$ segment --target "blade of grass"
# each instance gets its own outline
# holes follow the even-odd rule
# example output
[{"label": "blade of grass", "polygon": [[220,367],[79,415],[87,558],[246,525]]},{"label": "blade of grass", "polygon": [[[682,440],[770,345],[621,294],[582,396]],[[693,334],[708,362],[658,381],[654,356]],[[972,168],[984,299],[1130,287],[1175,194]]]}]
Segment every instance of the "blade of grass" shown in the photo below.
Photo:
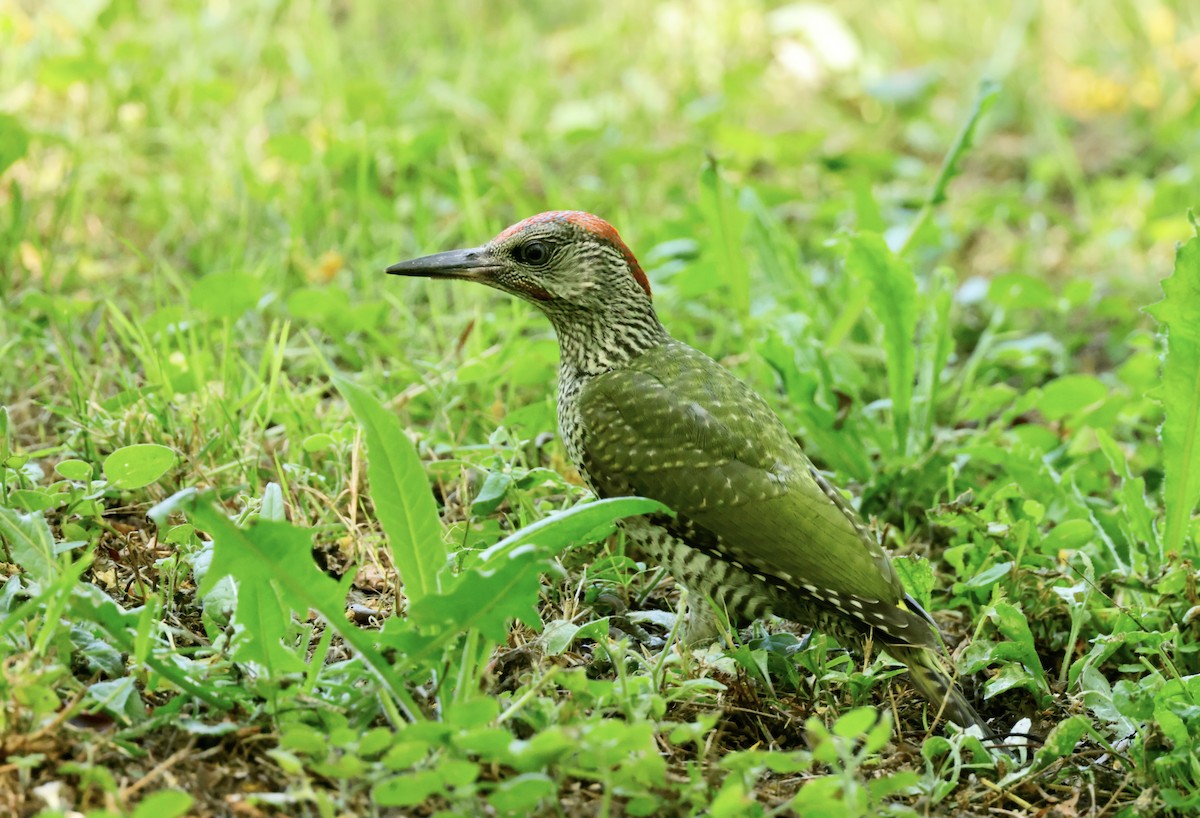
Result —
[{"label": "blade of grass", "polygon": [[870,300],[873,311],[883,325],[889,390],[895,435],[894,450],[903,457],[908,453],[908,433],[912,408],[913,384],[916,369],[914,344],[918,313],[918,296],[916,279],[910,264],[890,250],[881,235],[862,232],[850,237],[846,263],[847,273],[870,282]]},{"label": "blade of grass", "polygon": [[946,155],[928,195],[922,205],[897,253],[901,257],[912,248],[914,241],[930,218],[935,207],[945,201],[947,185],[959,172],[959,162],[971,147],[980,121],[997,99],[1000,89],[999,83],[986,78],[980,83],[972,109]]},{"label": "blade of grass", "polygon": [[1200,502],[1200,234],[1193,217],[1193,225],[1198,234],[1177,249],[1174,273],[1162,282],[1164,298],[1146,309],[1163,326],[1162,387],[1161,394],[1165,417],[1160,432],[1163,448],[1163,494],[1166,511],[1163,545],[1165,550],[1182,553],[1193,513]]},{"label": "blade of grass", "polygon": [[709,228],[715,232],[720,258],[718,266],[720,276],[732,295],[732,304],[738,317],[743,320],[749,317],[750,303],[750,291],[748,267],[743,246],[743,235],[745,231],[746,216],[738,207],[722,175],[716,158],[710,155],[701,174],[701,189],[700,204]]}]

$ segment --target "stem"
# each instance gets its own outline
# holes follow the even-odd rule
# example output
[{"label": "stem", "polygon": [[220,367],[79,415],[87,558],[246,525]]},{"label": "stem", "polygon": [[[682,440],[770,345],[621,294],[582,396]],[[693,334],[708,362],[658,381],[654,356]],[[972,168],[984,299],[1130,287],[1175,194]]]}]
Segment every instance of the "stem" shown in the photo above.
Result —
[{"label": "stem", "polygon": [[915,238],[927,223],[935,207],[945,201],[947,184],[959,173],[958,162],[972,145],[978,124],[997,97],[1000,89],[999,83],[985,78],[980,84],[971,113],[957,135],[954,142],[945,157],[929,193],[912,224],[906,237],[897,252],[897,256],[903,256],[910,250]]}]

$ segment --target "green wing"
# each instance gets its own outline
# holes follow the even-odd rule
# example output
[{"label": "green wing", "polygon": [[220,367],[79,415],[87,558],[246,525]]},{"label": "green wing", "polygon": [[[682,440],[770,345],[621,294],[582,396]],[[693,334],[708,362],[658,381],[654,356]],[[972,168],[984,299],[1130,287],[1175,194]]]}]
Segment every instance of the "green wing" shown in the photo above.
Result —
[{"label": "green wing", "polygon": [[585,468],[602,495],[636,494],[664,502],[707,539],[707,547],[719,548],[727,558],[798,590],[806,589],[854,616],[848,600],[872,601],[890,607],[901,604],[905,593],[885,553],[837,492],[819,475],[779,420],[760,397],[714,361],[686,345],[672,342],[642,355],[632,366],[591,379],[580,396]]}]

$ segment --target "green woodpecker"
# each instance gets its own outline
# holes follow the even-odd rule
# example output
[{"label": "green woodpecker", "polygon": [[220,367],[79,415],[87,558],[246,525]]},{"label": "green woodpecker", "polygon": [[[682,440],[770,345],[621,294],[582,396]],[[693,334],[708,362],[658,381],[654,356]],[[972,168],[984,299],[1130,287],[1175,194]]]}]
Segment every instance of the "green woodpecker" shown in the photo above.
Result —
[{"label": "green woodpecker", "polygon": [[909,668],[912,683],[940,713],[962,726],[978,725],[987,736],[991,731],[953,683],[934,620],[905,591],[887,554],[842,495],[817,471],[787,429],[761,397],[708,356],[671,337],[656,315],[647,277],[612,225],[596,216],[575,210],[542,213],[507,228],[484,246],[441,253],[392,265],[388,274],[473,280],[517,296],[537,306],[552,321],[560,347],[558,423],[567,454],[599,497],[637,495],[661,501],[677,515],[635,518],[623,524],[628,538],[647,557],[663,565],[689,591],[690,613],[685,640],[690,644],[712,637],[714,620],[706,599],[725,611],[736,626],[771,613],[830,634],[848,648],[860,648],[871,638]]}]

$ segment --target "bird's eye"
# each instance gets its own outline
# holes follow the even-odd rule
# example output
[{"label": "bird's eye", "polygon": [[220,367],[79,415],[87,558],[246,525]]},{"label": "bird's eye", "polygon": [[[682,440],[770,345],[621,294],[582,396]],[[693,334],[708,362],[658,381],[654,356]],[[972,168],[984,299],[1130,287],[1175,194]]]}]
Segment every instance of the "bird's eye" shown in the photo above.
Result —
[{"label": "bird's eye", "polygon": [[517,260],[523,264],[534,265],[544,264],[550,258],[550,248],[548,244],[544,242],[535,240],[520,245],[515,249],[514,254]]}]

